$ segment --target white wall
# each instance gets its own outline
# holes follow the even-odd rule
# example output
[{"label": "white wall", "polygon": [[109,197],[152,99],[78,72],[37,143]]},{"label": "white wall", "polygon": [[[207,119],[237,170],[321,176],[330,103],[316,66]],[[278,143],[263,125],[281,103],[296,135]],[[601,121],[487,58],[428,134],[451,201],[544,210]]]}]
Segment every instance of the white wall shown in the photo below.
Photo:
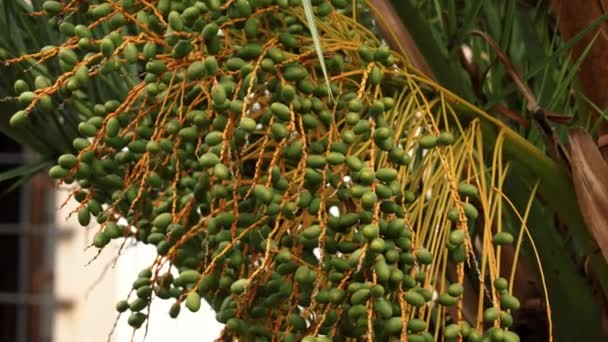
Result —
[{"label": "white wall", "polygon": [[[57,226],[61,229],[66,229],[74,233],[69,240],[57,240],[55,256],[55,274],[54,285],[56,298],[73,301],[74,305],[71,310],[56,311],[54,326],[54,342],[108,342],[107,337],[112,328],[116,315],[113,304],[127,295],[135,278],[140,270],[150,265],[154,258],[154,248],[143,245],[125,249],[113,269],[113,259],[117,254],[119,246],[118,242],[113,242],[105,248],[99,257],[88,266],[84,265],[98,253],[95,248],[85,249],[97,228],[93,222],[88,229],[79,226],[75,215],[66,221],[69,211],[76,207],[77,203],[71,200],[63,209],[59,208],[69,193],[62,188],[56,195],[57,215]],[[155,299],[151,307],[151,315],[148,333],[145,342],[188,341],[212,341],[218,336],[223,326],[214,319],[215,315],[208,306],[204,305],[198,313],[193,314],[183,307],[177,320],[171,319],[167,313],[172,302]],[[128,315],[123,315],[120,320],[112,338],[111,342],[130,342],[133,331],[126,321]],[[143,327],[136,334],[134,341],[143,341]],[[97,282],[97,284],[87,296],[87,291]],[[102,276],[105,267],[107,271]]]},{"label": "white wall", "polygon": [[69,213],[77,203],[72,201],[63,208],[59,207],[65,200],[68,193],[64,189],[56,192],[56,199],[55,203],[57,207],[56,222],[57,229],[69,230],[72,234],[70,239],[56,239],[54,283],[55,298],[73,302],[73,307],[68,310],[59,310],[55,311],[54,334],[54,341],[58,342],[87,341],[105,341],[115,316],[115,312],[111,304],[114,297],[114,284],[118,281],[113,271],[109,270],[101,279],[88,296],[87,291],[96,281],[100,277],[105,265],[111,262],[111,253],[105,252],[90,265],[85,266],[90,259],[97,254],[94,248],[84,251],[92,234],[91,230],[79,226],[75,215],[66,221]]},{"label": "white wall", "polygon": [[[149,342],[184,341],[212,341],[218,336],[223,326],[215,320],[215,314],[205,302],[198,313],[192,313],[183,306],[177,319],[171,319],[167,314],[173,301],[156,299],[152,303],[148,335],[144,341]],[[143,245],[128,250],[120,260],[116,270],[118,280],[117,284],[116,300],[124,299],[125,294],[129,292],[135,276],[144,268],[152,264],[155,256],[155,249],[150,246]],[[126,316],[117,329],[116,342],[129,342],[132,335],[132,330],[126,323]],[[141,340],[144,332],[143,326],[137,333],[135,341]]]}]

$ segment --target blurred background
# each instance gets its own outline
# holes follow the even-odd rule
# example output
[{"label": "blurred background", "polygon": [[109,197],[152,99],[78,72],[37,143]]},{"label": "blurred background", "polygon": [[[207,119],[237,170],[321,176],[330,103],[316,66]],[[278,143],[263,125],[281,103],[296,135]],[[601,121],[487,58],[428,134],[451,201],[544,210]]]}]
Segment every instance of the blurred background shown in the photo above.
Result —
[{"label": "blurred background", "polygon": [[[69,187],[57,188],[45,173],[40,173],[26,183],[17,183],[13,180],[0,183],[0,342],[126,342],[132,340],[132,329],[126,322],[126,316],[120,317],[114,329],[117,316],[114,306],[115,302],[126,297],[138,272],[152,263],[155,252],[142,246],[126,246],[116,260],[121,245],[109,245],[98,257],[96,249],[87,249],[96,227],[94,222],[87,228],[80,227],[75,216],[67,219],[76,202],[68,202],[62,207],[69,193]],[[219,335],[222,325],[215,320],[214,314],[207,305],[195,314],[184,309],[176,320],[169,319],[168,313],[170,302],[157,300],[152,303],[150,323],[145,341],[150,342],[173,340],[178,341],[212,341]],[[0,133],[0,172],[25,164],[32,158],[21,146]],[[134,341],[143,341],[145,329],[140,329],[136,335]]]}]

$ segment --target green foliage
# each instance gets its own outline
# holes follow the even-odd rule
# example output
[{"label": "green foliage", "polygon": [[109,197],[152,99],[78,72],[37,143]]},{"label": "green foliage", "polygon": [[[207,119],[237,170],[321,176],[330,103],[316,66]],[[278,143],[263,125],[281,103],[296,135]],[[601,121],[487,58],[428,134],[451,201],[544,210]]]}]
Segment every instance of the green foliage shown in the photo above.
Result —
[{"label": "green foliage", "polygon": [[[37,63],[34,55],[14,63],[6,63],[0,67],[4,75],[0,81],[0,97],[3,102],[3,108],[0,114],[0,131],[14,140],[40,154],[43,160],[34,163],[25,168],[17,169],[4,173],[2,177],[22,178],[21,183],[34,173],[28,171],[40,165],[47,165],[61,154],[73,151],[72,142],[78,135],[77,125],[93,116],[93,103],[103,102],[115,96],[118,89],[126,90],[137,76],[120,77],[116,76],[95,78],[69,99],[45,96],[40,97],[40,105],[30,111],[17,111],[20,102],[27,101],[26,95],[50,85],[51,79],[61,71],[58,61],[43,64]],[[30,1],[17,0],[0,2],[0,25],[6,28],[6,32],[0,38],[0,59],[4,61],[20,56],[44,50],[63,41],[66,35],[57,30],[59,24],[58,20],[39,15],[35,16],[31,13],[42,10],[42,1],[36,0]],[[76,13],[75,21],[84,15]]]},{"label": "green foliage", "polygon": [[[135,330],[144,325],[152,299],[173,300],[169,316],[176,319],[182,306],[195,313],[206,299],[226,326],[223,335],[248,340],[342,341],[351,339],[427,341],[438,335],[452,341],[459,335],[474,341],[485,339],[516,341],[517,312],[523,306],[512,291],[515,269],[501,269],[502,250],[529,234],[540,249],[537,261],[529,243],[523,245],[522,255],[543,265],[559,260],[560,270],[550,267],[548,291],[556,324],[556,339],[568,340],[567,310],[581,311],[578,319],[590,327],[579,333],[591,341],[599,335],[598,308],[572,258],[560,252],[566,238],[556,234],[545,235],[554,224],[540,220],[541,213],[562,213],[574,239],[573,255],[587,257],[593,247],[577,210],[562,212],[574,199],[559,204],[556,193],[573,191],[564,171],[532,145],[542,146],[538,130],[501,122],[446,91],[441,86],[491,112],[497,102],[514,109],[526,107],[524,99],[515,92],[504,67],[494,62],[494,52],[483,41],[468,34],[471,29],[487,30],[508,53],[541,102],[548,109],[580,113],[581,102],[568,97],[579,61],[569,62],[563,54],[568,46],[547,28],[552,19],[542,4],[533,9],[517,2],[479,1],[456,7],[452,1],[392,1],[437,78],[439,85],[408,70],[405,59],[381,43],[365,3],[346,1],[245,0],[124,1],[61,1],[5,2],[2,23],[20,32],[0,39],[11,82],[0,86],[10,110],[1,129],[46,157],[38,164],[4,175],[30,174],[48,165],[48,158],[58,158],[48,174],[62,182],[73,185],[80,224],[100,224],[91,244],[101,250],[113,240],[128,239],[155,246],[159,258],[136,277],[130,297],[115,306]],[[460,45],[468,45],[485,76],[483,84],[472,82],[458,62]],[[592,267],[603,275],[606,264],[592,261]],[[158,272],[169,263],[178,275]],[[536,180],[546,204],[535,198]],[[316,27],[309,30],[311,9],[316,15]],[[577,300],[561,299],[572,291],[578,294]],[[476,293],[463,293],[468,284]],[[17,81],[17,71],[27,70]]]},{"label": "green foliage", "polygon": [[[553,125],[558,137],[563,139],[569,125],[583,125],[591,131],[598,125],[589,115],[588,102],[579,89],[575,76],[583,56],[578,61],[571,61],[567,53],[582,38],[607,19],[608,14],[598,18],[568,42],[562,41],[556,31],[553,17],[546,2],[539,2],[535,5],[511,1],[478,1],[456,7],[449,1],[421,1],[412,6],[406,1],[390,1],[396,6],[410,7],[408,11],[399,11],[403,24],[412,32],[431,31],[435,44],[429,39],[413,36],[417,40],[425,39],[426,43],[419,47],[441,83],[455,93],[465,94],[469,86],[465,81],[449,82],[444,79],[461,77],[463,69],[455,66],[452,72],[445,70],[446,58],[458,60],[463,44],[471,48],[473,67],[468,70],[477,96],[465,95],[467,100],[477,104],[494,114],[501,121],[490,119],[484,126],[484,138],[491,140],[505,130],[495,127],[507,125],[541,150],[545,148],[542,134],[526,110],[527,102],[507,74],[506,67],[496,59],[496,52],[483,40],[469,34],[470,30],[480,30],[488,33],[506,53],[542,107],[573,117],[568,126]],[[538,179],[540,199],[532,205],[537,216],[531,230],[538,248],[542,265],[559,265],[560,271],[547,269],[548,277],[567,276],[569,280],[557,279],[547,282],[551,294],[555,337],[565,341],[581,338],[567,328],[573,306],[578,305],[578,313],[594,307],[585,318],[577,317],[595,329],[586,330],[589,339],[599,339],[602,334],[598,317],[598,308],[587,278],[577,270],[584,261],[590,266],[605,296],[608,292],[608,269],[604,260],[594,254],[595,245],[583,223],[575,196],[563,196],[574,193],[570,180],[562,165],[551,160],[529,145],[519,136],[507,134],[504,145],[505,156],[515,164],[508,179],[524,180],[521,184],[507,187],[506,194],[518,202],[517,208],[524,210],[529,190]],[[529,127],[508,119],[495,109],[498,103],[531,122]],[[545,219],[557,215],[567,224],[567,232],[562,234],[555,232],[555,222]],[[572,286],[578,287],[578,302],[567,301],[562,294],[571,291]],[[523,245],[524,253],[530,257],[533,253],[530,246]],[[425,18],[435,18],[435,20],[415,20],[415,11]],[[564,245],[569,253],[564,257]],[[470,112],[470,118],[478,117]]]}]

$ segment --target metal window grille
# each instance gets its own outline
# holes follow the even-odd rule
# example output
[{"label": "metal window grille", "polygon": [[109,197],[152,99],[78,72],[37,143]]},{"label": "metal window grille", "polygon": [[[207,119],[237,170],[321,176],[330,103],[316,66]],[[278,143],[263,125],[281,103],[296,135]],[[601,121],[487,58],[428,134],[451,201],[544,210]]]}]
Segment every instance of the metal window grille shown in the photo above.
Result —
[{"label": "metal window grille", "polygon": [[[53,295],[54,240],[57,230],[51,224],[53,217],[51,201],[52,185],[45,176],[38,176],[7,193],[6,191],[15,181],[0,182],[0,269],[2,273],[0,277],[0,341],[14,342],[52,342],[53,313],[57,308]],[[21,147],[0,134],[0,172],[22,164],[27,161],[28,155]]]}]

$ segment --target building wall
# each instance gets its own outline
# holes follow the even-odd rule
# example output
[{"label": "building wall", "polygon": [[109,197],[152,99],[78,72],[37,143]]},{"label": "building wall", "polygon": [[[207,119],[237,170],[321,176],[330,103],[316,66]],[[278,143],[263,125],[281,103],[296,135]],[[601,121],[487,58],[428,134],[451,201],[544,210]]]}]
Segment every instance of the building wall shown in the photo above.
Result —
[{"label": "building wall", "polygon": [[104,274],[104,268],[112,262],[115,246],[109,246],[108,250],[104,250],[92,264],[86,265],[97,253],[96,248],[90,248],[85,251],[93,234],[95,228],[91,227],[87,229],[80,226],[75,215],[66,220],[71,210],[75,208],[78,203],[72,200],[65,207],[61,208],[61,204],[65,201],[69,193],[65,187],[55,193],[56,219],[56,229],[66,230],[71,233],[67,238],[57,239],[55,257],[55,279],[54,286],[56,299],[71,303],[71,307],[55,311],[54,342],[79,342],[83,341],[96,342],[107,341],[107,336],[112,327],[116,313],[113,307],[117,280],[115,271],[110,269]]},{"label": "building wall", "polygon": [[[73,233],[71,237],[57,242],[55,257],[55,294],[57,299],[73,301],[72,309],[66,310],[58,310],[55,315],[54,334],[53,342],[108,342],[108,334],[112,329],[117,315],[113,304],[127,295],[135,278],[139,272],[153,262],[155,255],[155,250],[149,246],[132,246],[123,250],[114,268],[113,261],[119,250],[120,245],[118,241],[114,241],[104,249],[97,259],[87,266],[85,265],[98,253],[94,247],[85,250],[96,230],[96,225],[93,221],[87,229],[79,226],[75,215],[65,220],[71,210],[77,206],[76,201],[70,201],[64,208],[60,208],[68,193],[65,187],[56,193],[57,223],[58,229],[66,229]],[[178,319],[174,320],[167,315],[172,302],[156,299],[151,306],[151,315],[146,342],[187,341],[212,341],[218,336],[223,326],[215,320],[215,315],[208,305],[204,305],[198,313],[192,313],[183,308]],[[133,331],[126,322],[127,315],[123,315],[119,321],[112,338],[111,342],[131,342]],[[134,341],[144,341],[144,327],[136,333]]]}]

